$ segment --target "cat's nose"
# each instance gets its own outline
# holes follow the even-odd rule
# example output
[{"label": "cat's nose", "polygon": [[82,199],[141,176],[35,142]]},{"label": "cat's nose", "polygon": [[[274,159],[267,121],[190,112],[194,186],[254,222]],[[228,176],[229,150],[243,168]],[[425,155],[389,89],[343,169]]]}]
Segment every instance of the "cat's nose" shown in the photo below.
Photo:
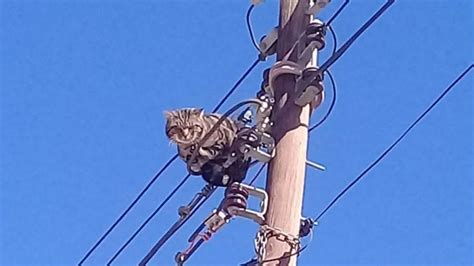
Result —
[{"label": "cat's nose", "polygon": [[184,128],[183,131],[183,135],[186,135],[184,136],[188,135],[189,131],[189,129],[188,128]]}]

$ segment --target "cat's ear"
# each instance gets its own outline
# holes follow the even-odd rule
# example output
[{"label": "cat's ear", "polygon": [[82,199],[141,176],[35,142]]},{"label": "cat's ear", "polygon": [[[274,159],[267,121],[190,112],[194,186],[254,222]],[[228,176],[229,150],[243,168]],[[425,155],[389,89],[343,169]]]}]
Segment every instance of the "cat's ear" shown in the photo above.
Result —
[{"label": "cat's ear", "polygon": [[169,120],[173,117],[173,113],[169,111],[164,111],[163,114],[167,121],[168,120]]},{"label": "cat's ear", "polygon": [[202,108],[197,108],[193,109],[193,114],[197,116],[202,117],[204,114],[204,109]]}]

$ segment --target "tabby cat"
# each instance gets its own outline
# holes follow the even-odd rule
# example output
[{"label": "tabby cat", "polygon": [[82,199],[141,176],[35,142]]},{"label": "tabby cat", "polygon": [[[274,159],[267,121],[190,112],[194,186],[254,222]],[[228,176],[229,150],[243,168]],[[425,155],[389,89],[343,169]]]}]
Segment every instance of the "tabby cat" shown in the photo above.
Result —
[{"label": "tabby cat", "polygon": [[[172,111],[167,111],[164,113],[166,120],[166,134],[171,141],[177,144],[179,156],[187,163],[191,156],[195,145],[204,137],[220,118],[221,116],[217,114],[204,114],[203,109],[191,108],[186,108]],[[227,117],[201,147],[196,158],[192,163],[190,168],[195,174],[199,174],[202,166],[207,162],[214,159],[223,154],[229,149],[236,136],[238,128],[237,122]]]}]

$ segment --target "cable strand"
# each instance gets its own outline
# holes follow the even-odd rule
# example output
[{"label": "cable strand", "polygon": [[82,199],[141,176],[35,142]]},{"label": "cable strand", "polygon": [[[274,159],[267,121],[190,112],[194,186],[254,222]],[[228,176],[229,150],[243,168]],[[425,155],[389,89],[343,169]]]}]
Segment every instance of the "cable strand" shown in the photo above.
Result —
[{"label": "cable strand", "polygon": [[345,0],[345,1],[333,15],[328,21],[327,24],[328,26],[332,24],[331,23],[335,20],[350,1],[349,0]]},{"label": "cable strand", "polygon": [[174,195],[184,184],[190,177],[192,175],[188,174],[182,179],[182,180],[165,199],[151,214],[140,226],[133,234],[118,250],[111,258],[107,263],[108,266],[115,261],[115,260],[135,238],[146,226],[156,215],[163,207]]},{"label": "cable strand", "polygon": [[335,197],[317,217],[315,220],[318,223],[321,218],[341,197],[370,171],[374,167],[404,138],[434,107],[451,91],[454,87],[473,67],[472,63],[468,68],[461,73],[436,99],[422,114],[418,116],[418,117],[384,152],[364,170]]},{"label": "cable strand", "polygon": [[256,40],[252,29],[251,18],[251,14],[255,6],[255,5],[252,4],[248,9],[246,15],[246,21],[248,32],[250,36],[251,41],[253,45],[260,54],[261,52],[260,48],[258,45]]},{"label": "cable strand", "polygon": [[332,92],[333,96],[331,101],[330,106],[328,110],[321,120],[309,129],[309,132],[313,131],[315,129],[324,123],[330,115],[336,103],[337,97],[337,92],[335,80],[328,68],[326,71],[326,72],[330,78],[331,83],[332,87]]},{"label": "cable strand", "polygon": [[82,265],[87,259],[97,248],[114,229],[123,219],[137,203],[149,189],[153,184],[166,169],[178,158],[178,154],[176,154],[168,160],[168,161],[153,177],[148,183],[145,187],[132,202],[112,225],[107,230],[99,239],[80,261],[78,265]]}]

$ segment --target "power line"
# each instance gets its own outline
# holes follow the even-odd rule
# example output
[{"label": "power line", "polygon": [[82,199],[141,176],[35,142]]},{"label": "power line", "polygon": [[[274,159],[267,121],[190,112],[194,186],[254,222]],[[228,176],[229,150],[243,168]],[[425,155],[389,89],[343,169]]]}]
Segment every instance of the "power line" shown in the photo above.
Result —
[{"label": "power line", "polygon": [[212,111],[213,113],[218,111],[220,108],[235,91],[238,87],[243,81],[251,72],[258,64],[261,60],[258,57],[249,67],[244,73],[232,87],[221,100]]},{"label": "power line", "polygon": [[347,5],[350,1],[349,0],[345,0],[344,2],[339,8],[328,21],[327,24],[328,26],[331,25],[331,24],[337,17]]},{"label": "power line", "polygon": [[[325,69],[325,73],[327,73],[330,78],[332,89],[332,94],[333,96],[330,105],[327,112],[320,121],[310,128],[309,131],[310,132],[324,123],[331,113],[335,105],[337,96],[337,89],[336,85],[335,80],[329,69]],[[325,26],[329,29],[333,39],[333,47],[331,56],[332,56],[336,53],[337,45],[337,37],[335,32],[330,24],[329,23]],[[331,19],[331,21],[336,17],[349,1],[346,1],[339,9],[336,13]]]},{"label": "power line", "polygon": [[327,25],[327,27],[329,30],[333,39],[333,47],[331,55],[334,55],[336,53],[337,45],[337,40],[336,35],[332,26],[331,25]]},{"label": "power line", "polygon": [[78,265],[82,265],[84,262],[95,250],[104,240],[111,232],[123,219],[142,197],[145,193],[152,185],[165,170],[178,158],[178,154],[176,154],[168,160],[168,161],[153,177],[148,183],[145,187],[132,202],[112,225],[107,230],[92,247],[81,260]]},{"label": "power line", "polygon": [[165,199],[151,214],[140,226],[133,234],[118,250],[107,263],[107,265],[111,265],[111,264],[135,238],[143,229],[156,215],[163,207],[173,196],[184,184],[190,177],[192,175],[188,174],[182,179],[182,180]]},{"label": "power line", "polygon": [[266,165],[267,164],[262,164],[262,165],[257,172],[250,182],[249,185],[252,185],[256,180],[264,169],[264,168]]},{"label": "power line", "polygon": [[207,196],[201,201],[196,206],[185,218],[176,222],[168,232],[160,238],[160,239],[152,248],[147,254],[141,261],[138,265],[143,266],[147,264],[161,247],[161,246],[165,244],[167,240],[189,220],[194,214],[212,195],[215,191],[217,187],[214,186]]},{"label": "power line", "polygon": [[331,114],[336,102],[337,97],[337,93],[336,84],[334,78],[328,68],[326,71],[326,72],[330,78],[331,83],[332,87],[332,99],[329,107],[328,110],[321,120],[309,129],[309,133],[310,132],[318,127],[325,122],[330,115]]},{"label": "power line", "polygon": [[[370,165],[354,180],[342,191],[338,194],[324,210],[319,214],[314,223],[318,223],[321,218],[337,201],[369,171],[385,157],[416,125],[425,116],[443,99],[446,94],[450,92],[453,87],[474,67],[472,63],[468,68],[461,73],[443,92],[418,118],[411,124],[399,138],[388,148]],[[287,255],[272,259],[269,259],[261,262],[261,264],[276,261],[283,259],[289,258],[293,256],[298,255],[302,252],[308,247],[309,243],[307,245],[295,252]]]},{"label": "power line", "polygon": [[369,27],[391,6],[394,2],[396,0],[388,0],[369,20],[365,23],[335,52],[319,69],[322,73],[324,71],[337,61],[350,47],[361,35]]},{"label": "power line", "polygon": [[471,65],[458,76],[442,93],[441,95],[437,97],[435,101],[410,125],[383,153],[364,170],[348,185],[338,194],[316,218],[315,221],[318,222],[323,215],[343,196],[346,192],[358,182],[390,152],[419,122],[449,93],[454,87],[473,67],[472,63]]},{"label": "power line", "polygon": [[249,35],[250,35],[250,38],[253,45],[259,53],[261,53],[260,48],[258,45],[253,32],[251,23],[250,18],[251,18],[251,14],[255,6],[255,5],[252,4],[248,9],[246,15],[246,23]]}]

